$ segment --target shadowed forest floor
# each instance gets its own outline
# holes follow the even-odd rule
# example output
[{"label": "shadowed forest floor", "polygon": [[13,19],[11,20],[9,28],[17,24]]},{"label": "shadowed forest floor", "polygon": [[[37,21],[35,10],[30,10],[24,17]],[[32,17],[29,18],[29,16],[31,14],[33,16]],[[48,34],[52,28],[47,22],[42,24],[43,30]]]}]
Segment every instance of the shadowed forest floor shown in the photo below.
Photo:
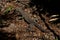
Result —
[{"label": "shadowed forest floor", "polygon": [[[40,0],[0,0],[0,40],[59,40],[60,38],[60,16],[59,11],[55,11],[59,9],[57,7],[56,10],[52,9],[53,8],[52,6],[51,10],[49,6],[45,7],[47,6],[41,6],[46,4],[43,4],[41,5],[38,1]],[[41,3],[43,3],[42,0]],[[47,3],[46,5],[48,5]]]}]

